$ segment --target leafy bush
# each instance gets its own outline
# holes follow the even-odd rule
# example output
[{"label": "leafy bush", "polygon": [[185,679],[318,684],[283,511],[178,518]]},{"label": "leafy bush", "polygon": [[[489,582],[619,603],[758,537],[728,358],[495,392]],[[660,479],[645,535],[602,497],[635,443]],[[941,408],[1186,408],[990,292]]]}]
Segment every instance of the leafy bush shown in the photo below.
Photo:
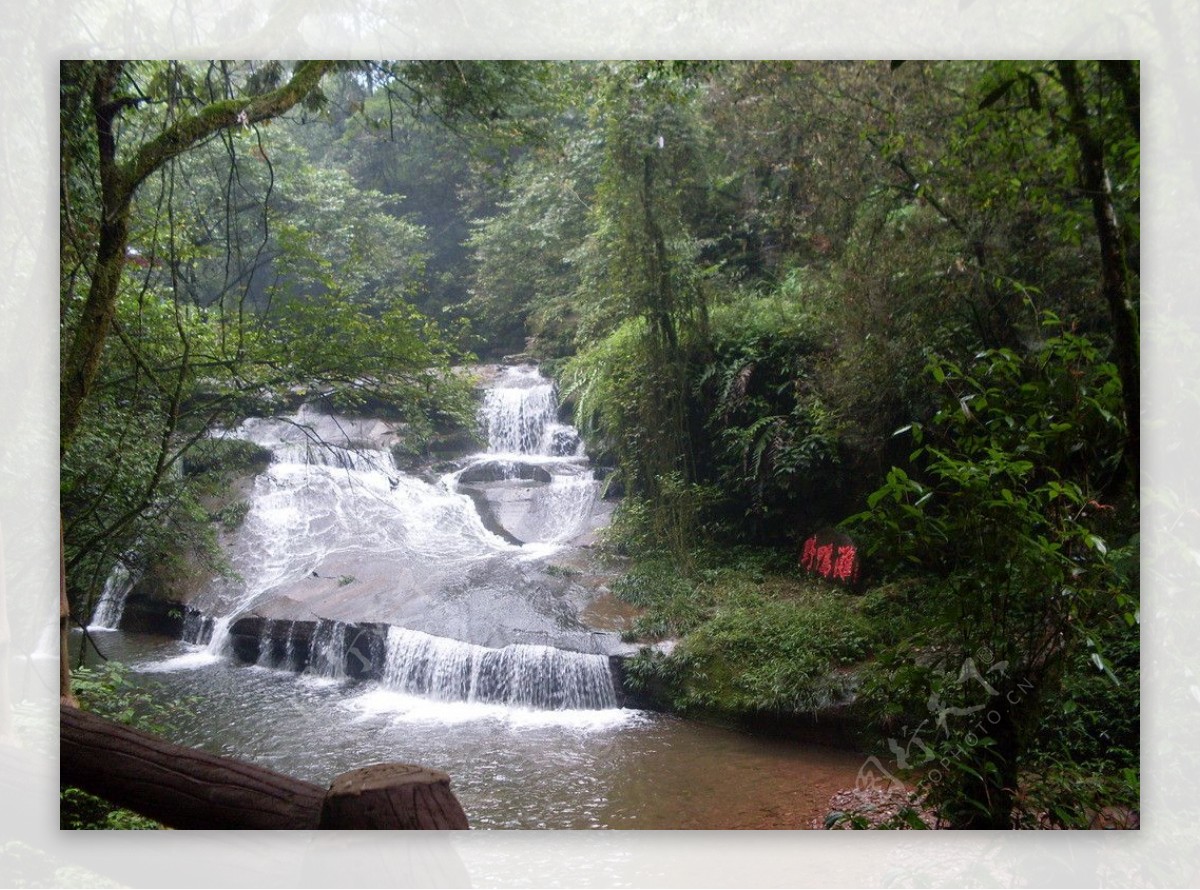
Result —
[{"label": "leafy bush", "polygon": [[766,711],[784,713],[815,711],[847,699],[854,686],[854,673],[840,669],[862,660],[869,651],[870,630],[849,599],[836,594],[800,601],[772,599],[748,590],[717,610],[711,619],[684,639],[672,657],[687,670],[679,702],[686,710],[711,708],[732,712]]},{"label": "leafy bush", "polygon": [[669,657],[646,649],[626,666],[633,684],[664,689],[675,707],[687,711],[736,715],[760,712],[795,713],[816,710],[847,699],[856,683],[853,667],[871,653],[875,631],[861,609],[862,600],[831,589],[798,582],[793,573],[781,572],[786,563],[777,550],[740,548],[697,552],[691,577],[683,576],[671,559],[640,560],[613,588],[618,595],[646,610],[634,626],[640,638],[681,638]]},{"label": "leafy bush", "polygon": [[[1006,349],[983,351],[969,368],[935,359],[928,372],[945,399],[929,426],[911,425],[916,448],[909,471],[893,466],[884,485],[868,498],[869,511],[853,518],[851,525],[872,539],[871,551],[895,571],[915,568],[925,580],[923,619],[918,633],[879,660],[880,691],[898,717],[919,718],[922,703],[938,714],[939,731],[950,736],[946,716],[987,715],[988,724],[965,733],[978,741],[939,738],[924,761],[946,762],[953,778],[931,789],[957,823],[1007,828],[1021,770],[1028,767],[1044,704],[1055,698],[1064,670],[1081,652],[1099,674],[1115,679],[1111,657],[1101,650],[1114,622],[1133,623],[1137,607],[1136,536],[1123,538],[1122,529],[1136,528],[1136,507],[1105,488],[1117,477],[1125,436],[1116,368],[1101,359],[1101,347],[1046,315],[1047,338],[1027,357]],[[976,671],[974,684],[963,681],[978,659],[990,665],[986,679]]]},{"label": "leafy bush", "polygon": [[816,306],[815,285],[806,278],[806,270],[793,270],[777,287],[761,291],[740,291],[711,311],[710,356],[695,384],[705,411],[704,423],[712,444],[705,460],[712,465],[709,471],[724,493],[733,528],[758,540],[786,535],[801,514],[811,517],[828,507],[828,495],[838,488],[840,433],[837,418],[815,391],[815,366],[830,332]]},{"label": "leafy bush", "polygon": [[261,472],[272,460],[271,450],[249,441],[231,438],[205,438],[195,443],[186,453],[183,460],[183,473],[188,476],[199,476],[205,474],[226,474],[244,472]]}]

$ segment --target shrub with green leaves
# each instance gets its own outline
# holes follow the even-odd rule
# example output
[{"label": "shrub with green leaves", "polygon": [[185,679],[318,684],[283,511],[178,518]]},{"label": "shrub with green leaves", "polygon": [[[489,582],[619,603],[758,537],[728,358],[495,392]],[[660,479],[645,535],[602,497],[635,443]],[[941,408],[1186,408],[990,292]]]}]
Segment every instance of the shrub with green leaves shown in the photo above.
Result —
[{"label": "shrub with green leaves", "polygon": [[[962,825],[1008,827],[1021,769],[1026,765],[1046,699],[1057,691],[1066,664],[1081,651],[1097,673],[1117,681],[1105,649],[1114,622],[1136,621],[1136,494],[1123,487],[1119,470],[1125,439],[1119,378],[1113,365],[1103,360],[1102,345],[1066,329],[1056,317],[1046,315],[1044,340],[1026,356],[1005,348],[981,352],[969,368],[942,359],[930,362],[929,375],[942,396],[942,406],[928,425],[913,424],[897,433],[914,437],[910,469],[892,467],[883,486],[868,498],[869,511],[852,518],[849,526],[869,539],[874,558],[894,572],[917,571],[925,580],[920,629],[882,662],[879,688],[895,702],[900,691],[909,697],[908,717],[919,717],[923,706],[952,687],[954,715],[982,714],[990,718],[972,744],[933,752],[950,763],[953,779],[934,789],[952,809],[951,818]],[[986,682],[936,685],[937,677],[959,676],[977,662],[989,665]],[[956,728],[945,723],[943,735],[952,735]]]},{"label": "shrub with green leaves", "polygon": [[643,637],[680,639],[670,656],[646,649],[628,664],[628,674],[635,688],[663,688],[676,709],[733,718],[758,713],[791,714],[814,711],[848,700],[855,685],[855,666],[872,651],[874,632],[870,620],[863,615],[861,599],[821,585],[798,582],[793,573],[781,572],[775,552],[743,549],[707,551],[697,556],[692,577],[683,577],[668,559],[643,560],[613,587],[619,596],[646,609],[635,628]]}]

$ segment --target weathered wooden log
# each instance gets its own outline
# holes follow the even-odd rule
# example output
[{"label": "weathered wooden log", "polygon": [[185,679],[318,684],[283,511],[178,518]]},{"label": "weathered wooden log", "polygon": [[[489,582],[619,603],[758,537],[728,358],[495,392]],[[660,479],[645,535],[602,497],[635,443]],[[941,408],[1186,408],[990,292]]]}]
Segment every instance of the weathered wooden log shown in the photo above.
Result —
[{"label": "weathered wooden log", "polygon": [[175,828],[288,829],[315,829],[325,791],[318,786],[255,765],[176,745],[150,734],[68,706],[60,707],[60,779],[65,782]]},{"label": "weathered wooden log", "polygon": [[319,827],[326,829],[366,829],[395,828],[415,830],[452,829],[468,829],[469,825],[464,810],[450,788],[450,777],[445,773],[414,765],[390,763],[369,766],[340,775],[334,779],[324,800]]},{"label": "weathered wooden log", "polygon": [[65,705],[60,708],[60,780],[175,828],[226,829],[416,829],[469,828],[465,814],[449,786],[447,774],[405,764],[383,764],[352,771],[335,778],[329,790],[260,766],[170,743],[153,735]]}]

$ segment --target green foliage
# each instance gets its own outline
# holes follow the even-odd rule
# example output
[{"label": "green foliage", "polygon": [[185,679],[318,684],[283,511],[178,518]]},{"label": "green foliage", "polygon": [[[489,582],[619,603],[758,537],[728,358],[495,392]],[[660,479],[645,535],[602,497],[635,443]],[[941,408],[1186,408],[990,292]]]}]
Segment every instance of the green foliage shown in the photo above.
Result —
[{"label": "green foliage", "polygon": [[182,461],[184,476],[216,475],[261,472],[270,463],[272,456],[270,450],[247,440],[228,438],[206,438],[199,441],[187,452]]},{"label": "green foliage", "polygon": [[281,185],[282,196],[275,199],[273,231],[281,252],[279,288],[288,293],[334,293],[381,310],[399,299],[411,298],[423,276],[427,252],[425,230],[399,214],[382,193],[355,187],[346,171],[312,166],[299,162],[282,169],[293,172]]},{"label": "green foliage", "polygon": [[[124,665],[110,661],[94,667],[82,666],[74,670],[72,687],[81,708],[144,731],[162,735],[168,734],[198,703],[198,698],[178,699],[165,696],[151,684],[140,680],[136,685],[128,678],[128,670]],[[60,799],[60,826],[65,829],[156,830],[163,828],[159,823],[130,811],[115,807],[101,799],[70,786],[63,786]]]},{"label": "green foliage", "polygon": [[708,618],[716,600],[710,588],[697,584],[680,572],[674,559],[661,556],[639,559],[630,571],[613,583],[613,590],[621,599],[648,610],[635,621],[634,629],[637,637],[659,640],[686,634]]},{"label": "green foliage", "polygon": [[642,559],[614,585],[614,593],[646,610],[634,626],[641,638],[676,638],[680,641],[669,656],[646,648],[626,666],[633,687],[665,689],[674,707],[687,712],[734,717],[760,713],[793,714],[818,710],[847,700],[856,683],[853,667],[871,653],[873,630],[856,597],[799,583],[787,572],[776,552],[746,549],[698,552],[693,559],[695,570],[690,578],[683,576],[671,558]]},{"label": "green foliage", "polygon": [[[892,658],[880,658],[878,694],[915,723],[922,701],[956,695],[955,713],[994,712],[995,724],[970,733],[979,739],[964,747],[956,735],[926,744],[932,758],[948,764],[952,778],[931,791],[959,819],[1006,825],[1020,771],[1028,764],[1043,705],[1054,696],[1072,654],[1083,650],[1097,673],[1118,681],[1104,650],[1105,628],[1126,626],[1122,614],[1136,612],[1136,538],[1121,532],[1123,503],[1101,503],[1121,455],[1120,390],[1113,365],[1102,361],[1097,345],[1046,316],[1047,338],[1026,358],[1006,349],[984,351],[967,370],[945,360],[931,362],[928,372],[944,399],[931,423],[899,431],[916,441],[913,473],[893,466],[884,485],[868,498],[869,512],[854,517],[851,526],[872,539],[872,550],[879,559],[919,570],[928,580],[923,595],[924,619]],[[963,683],[963,671],[985,653],[990,677],[974,685]]]},{"label": "green foliage", "polygon": [[1097,648],[1085,646],[1074,652],[1065,666],[1061,686],[1048,695],[1042,711],[1039,730],[1031,752],[1033,769],[1044,770],[1056,767],[1065,772],[1063,760],[1069,754],[1070,764],[1079,770],[1097,775],[1119,776],[1124,769],[1138,767],[1140,751],[1140,624],[1118,619],[1103,629],[1103,659],[1112,674],[1098,669],[1092,657]]},{"label": "green foliage", "polygon": [[853,674],[838,669],[860,661],[867,653],[868,628],[849,599],[843,597],[792,601],[766,598],[755,592],[743,591],[724,602],[709,621],[684,639],[672,656],[689,675],[678,702],[686,709],[714,708],[732,712],[768,711],[788,714],[819,710],[847,700],[854,685]]},{"label": "green foliage", "polygon": [[574,350],[577,328],[594,328],[593,312],[594,294],[588,282],[594,278],[597,259],[593,252],[587,199],[595,188],[598,141],[589,134],[568,129],[560,139],[560,154],[545,149],[527,154],[512,173],[506,195],[491,217],[475,221],[469,241],[475,265],[471,294],[467,307],[481,328],[487,331],[490,346],[503,353],[524,351],[528,337],[541,357],[563,356]]},{"label": "green foliage", "polygon": [[[1139,222],[1138,64],[1119,61],[1069,63],[1079,89],[1069,96],[1061,66],[1036,62],[615,62],[410,62],[337,64],[299,121],[235,128],[167,164],[136,196],[115,330],[83,428],[62,459],[69,588],[77,614],[114,564],[216,519],[236,523],[239,506],[202,500],[229,459],[205,434],[250,412],[283,411],[313,392],[337,410],[387,415],[409,425],[401,457],[415,460],[474,415],[469,384],[445,373],[468,342],[489,356],[528,351],[548,359],[614,494],[624,494],[608,544],[638,560],[621,593],[647,610],[637,634],[691,639],[673,657],[645,656],[634,669],[696,707],[788,708],[821,698],[820,670],[865,651],[861,694],[890,732],[925,720],[931,693],[970,709],[994,699],[984,686],[957,682],[963,661],[986,649],[1009,683],[1035,683],[1003,732],[963,753],[943,736],[937,748],[963,781],[943,784],[943,800],[964,811],[992,786],[1038,781],[1046,796],[1070,787],[1073,767],[1118,771],[1137,759],[1129,734],[1136,714],[1137,500],[1121,461],[1136,456],[1130,346],[1097,288],[1101,266],[1091,196],[1077,187],[1080,127],[1100,145],[1120,234],[1128,306],[1136,317]],[[794,592],[754,592],[775,576],[714,544],[771,543],[794,566],[795,540],[854,511],[865,497],[869,510],[855,520],[887,578],[850,609],[845,650],[814,648],[821,609]],[[60,119],[64,185],[61,307],[65,349],[80,321],[102,211],[91,93],[103,69],[93,62],[64,62]],[[242,92],[261,96],[284,80],[280,63],[129,62],[113,95],[131,100],[121,115],[123,147],[154,136],[172,115]],[[1109,755],[1088,739],[1108,730]]]},{"label": "green foliage", "polygon": [[619,443],[614,437],[623,430],[622,421],[635,411],[642,382],[638,358],[645,327],[643,320],[631,319],[589,349],[581,351],[568,361],[560,373],[561,397],[573,406],[575,422],[583,434],[593,440],[599,437],[610,437],[609,443],[602,439],[596,443],[602,452],[615,450],[620,455],[637,445],[633,442]]},{"label": "green foliage", "polygon": [[729,301],[716,304],[710,318],[710,359],[696,381],[706,410],[705,424],[711,438],[710,472],[731,505],[743,515],[735,517],[759,541],[794,532],[791,526],[799,520],[815,526],[823,511],[832,511],[831,497],[839,491],[840,425],[815,388],[815,371],[827,332],[804,271],[795,269],[779,286],[763,293],[739,291]]}]

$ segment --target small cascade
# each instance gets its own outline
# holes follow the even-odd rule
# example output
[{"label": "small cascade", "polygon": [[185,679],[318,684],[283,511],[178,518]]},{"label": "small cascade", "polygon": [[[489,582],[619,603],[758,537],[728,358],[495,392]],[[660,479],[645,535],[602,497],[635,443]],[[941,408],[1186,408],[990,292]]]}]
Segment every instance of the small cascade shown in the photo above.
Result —
[{"label": "small cascade", "polygon": [[399,691],[445,701],[482,702],[545,710],[583,709],[594,710],[618,707],[607,656],[590,655],[542,646],[517,644],[494,650],[395,626],[388,629],[383,684]]},{"label": "small cascade", "polygon": [[205,646],[209,645],[214,633],[214,620],[198,610],[189,608],[185,614],[182,635],[182,639],[186,642]]},{"label": "small cascade", "polygon": [[289,623],[284,646],[284,660],[281,666],[284,670],[296,672],[300,671],[303,666],[299,663],[297,655],[296,638],[296,624],[294,621]]},{"label": "small cascade", "polygon": [[97,604],[88,630],[112,630],[118,628],[123,614],[126,601],[134,582],[128,571],[121,563],[117,563],[105,583],[100,600]]},{"label": "small cascade", "polygon": [[205,646],[212,655],[216,656],[224,654],[227,650],[231,625],[236,616],[231,614],[216,618],[205,616],[201,612],[196,612],[199,629],[199,636],[194,640],[188,640],[187,633],[187,619],[185,618],[184,639]]},{"label": "small cascade", "polygon": [[[247,651],[244,642],[240,644],[243,659],[248,660],[252,656],[257,666],[286,671],[297,672],[304,670],[308,651],[306,647],[300,652],[297,643],[297,622],[284,619],[263,618],[257,629],[257,652]],[[241,636],[236,627],[233,632],[233,636]]]},{"label": "small cascade", "polygon": [[550,484],[538,491],[537,513],[543,518],[545,540],[553,542],[569,539],[584,525],[594,509],[599,497],[599,488],[590,472],[585,475],[555,475]]},{"label": "small cascade", "polygon": [[264,619],[259,638],[258,655],[255,662],[258,666],[267,667],[279,667],[274,651],[275,643],[275,633],[276,621],[272,619]]},{"label": "small cascade", "polygon": [[278,444],[273,447],[273,461],[283,464],[327,467],[366,473],[382,472],[394,477],[397,471],[390,451],[378,449],[358,449],[323,443],[296,443]]},{"label": "small cascade", "polygon": [[487,452],[471,458],[466,466],[445,478],[450,486],[471,495],[487,527],[514,543],[557,546],[568,543],[596,525],[601,489],[586,459],[583,441],[575,427],[559,422],[556,387],[552,381],[542,376],[535,366],[504,367],[487,390],[478,416],[488,441]]},{"label": "small cascade", "polygon": [[324,619],[319,619],[313,632],[308,667],[310,672],[322,677],[339,680],[347,678],[347,626],[341,622]]},{"label": "small cascade", "polygon": [[488,452],[495,454],[518,454],[533,455],[550,454],[555,440],[554,432],[562,427],[557,422],[557,398],[554,384],[539,374],[534,367],[507,368],[495,386],[486,391],[480,413],[488,443]]}]

